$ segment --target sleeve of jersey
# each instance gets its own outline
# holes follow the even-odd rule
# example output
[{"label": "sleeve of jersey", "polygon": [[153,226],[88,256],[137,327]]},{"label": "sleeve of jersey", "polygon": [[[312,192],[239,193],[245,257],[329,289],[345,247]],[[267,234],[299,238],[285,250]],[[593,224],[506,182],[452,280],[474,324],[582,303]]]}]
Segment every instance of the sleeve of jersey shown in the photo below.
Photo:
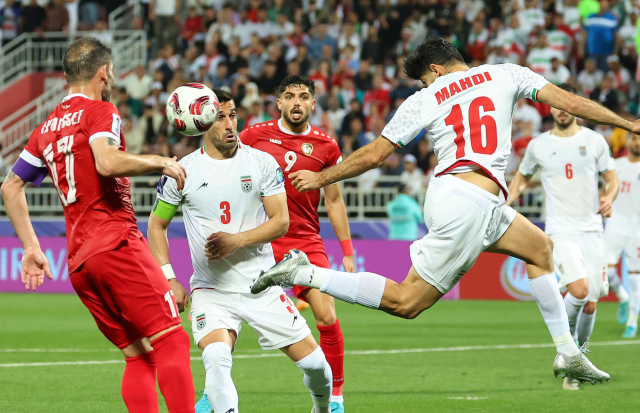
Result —
[{"label": "sleeve of jersey", "polygon": [[338,145],[336,141],[334,140],[330,147],[328,159],[328,166],[334,166],[342,162],[342,157],[339,146]]},{"label": "sleeve of jersey", "polygon": [[389,123],[385,127],[382,132],[382,136],[389,140],[395,145],[399,147],[403,147],[414,139],[427,124],[424,118],[425,108],[421,101],[422,93],[415,93],[404,102],[400,106]]},{"label": "sleeve of jersey", "polygon": [[284,181],[284,176],[282,170],[273,156],[264,152],[257,151],[258,155],[256,158],[261,175],[260,180],[260,190],[263,197],[273,196],[285,192]]},{"label": "sleeve of jersey", "polygon": [[520,174],[527,176],[533,175],[537,171],[538,167],[537,161],[535,159],[534,150],[533,148],[535,144],[532,140],[527,147],[525,154],[521,163],[518,170]]},{"label": "sleeve of jersey", "polygon": [[48,171],[43,160],[37,155],[38,152],[35,140],[32,134],[25,148],[22,152],[12,168],[12,172],[26,182],[30,182],[37,186],[39,186],[47,175]]},{"label": "sleeve of jersey", "polygon": [[538,102],[537,97],[538,92],[550,82],[540,75],[525,67],[514,64],[503,64],[502,67],[511,79],[516,89],[517,99],[527,98],[533,100],[534,102]]},{"label": "sleeve of jersey", "polygon": [[602,135],[598,135],[598,157],[597,161],[599,172],[602,174],[609,171],[614,170],[616,166],[614,158],[612,153],[605,139]]},{"label": "sleeve of jersey", "polygon": [[118,110],[112,103],[105,102],[96,107],[92,113],[88,128],[89,142],[90,144],[96,139],[102,137],[112,138],[121,144],[121,119]]},{"label": "sleeve of jersey", "polygon": [[167,220],[171,220],[175,214],[182,199],[182,194],[178,191],[175,179],[163,175],[159,180],[156,187],[157,193],[157,198],[152,213],[161,218]]},{"label": "sleeve of jersey", "polygon": [[239,134],[239,138],[240,142],[246,145],[251,146],[254,144],[255,138],[253,131],[251,127],[247,127]]}]

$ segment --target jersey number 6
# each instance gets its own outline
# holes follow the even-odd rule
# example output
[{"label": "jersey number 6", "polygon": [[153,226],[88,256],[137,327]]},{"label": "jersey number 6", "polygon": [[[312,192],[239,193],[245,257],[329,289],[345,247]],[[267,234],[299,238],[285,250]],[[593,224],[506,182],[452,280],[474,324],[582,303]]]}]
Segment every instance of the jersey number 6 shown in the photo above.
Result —
[{"label": "jersey number 6", "polygon": [[[469,107],[469,121],[471,146],[474,153],[483,154],[493,154],[497,148],[497,126],[494,118],[488,115],[480,117],[480,106],[486,112],[495,111],[495,106],[490,98],[485,96],[476,98],[472,101]],[[453,107],[450,114],[445,119],[445,125],[452,126],[456,135],[455,142],[457,147],[456,154],[456,160],[465,156],[465,149],[463,115],[460,105],[456,103]],[[482,136],[482,126],[485,127],[485,142],[483,145]]]}]

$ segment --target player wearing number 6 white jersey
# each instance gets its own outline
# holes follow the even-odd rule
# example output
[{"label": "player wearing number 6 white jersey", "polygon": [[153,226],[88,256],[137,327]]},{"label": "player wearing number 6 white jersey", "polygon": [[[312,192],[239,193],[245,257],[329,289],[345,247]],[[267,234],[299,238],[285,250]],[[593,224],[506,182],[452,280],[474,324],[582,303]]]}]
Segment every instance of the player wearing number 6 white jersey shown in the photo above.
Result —
[{"label": "player wearing number 6 white jersey", "polygon": [[[628,133],[627,138],[628,157],[616,159],[616,169],[620,182],[620,192],[614,203],[612,216],[606,222],[604,237],[605,247],[605,256],[609,266],[608,271],[609,280],[611,287],[617,294],[620,300],[619,323],[627,323],[623,338],[632,338],[636,336],[638,316],[640,312],[640,136]],[[625,254],[629,276],[630,291],[628,300],[625,304],[623,298],[626,293],[616,273],[616,266],[623,253]]]},{"label": "player wearing number 6 white jersey", "polygon": [[[280,287],[272,288],[256,296],[250,293],[250,286],[261,271],[275,264],[270,242],[288,232],[289,220],[283,174],[278,164],[271,155],[238,142],[235,103],[227,92],[214,89],[221,106],[217,121],[205,135],[205,146],[180,160],[190,175],[183,189],[179,190],[174,179],[163,176],[157,185],[157,200],[149,221],[149,245],[154,256],[170,278],[175,278],[169,260],[169,246],[165,232],[180,204],[182,208],[194,270],[190,281],[192,328],[195,343],[201,348],[206,371],[205,396],[198,404],[196,412],[238,412],[238,395],[231,378],[232,352],[244,319],[258,334],[261,347],[266,350],[280,349],[295,362],[304,373],[304,382],[310,390],[314,404],[313,412],[329,412],[332,383],[331,369],[305,321]],[[178,282],[172,284],[180,311],[188,304],[188,294]]]},{"label": "player wearing number 6 white jersey", "polygon": [[485,65],[469,69],[456,47],[442,39],[433,37],[426,40],[403,63],[407,77],[420,80],[429,87],[414,94],[401,105],[391,121],[376,140],[355,152],[339,164],[316,173],[309,171],[298,171],[289,175],[294,186],[302,192],[319,188],[379,166],[396,148],[410,142],[424,127],[433,141],[439,165],[427,191],[424,212],[429,234],[411,246],[412,267],[401,285],[374,273],[351,274],[311,266],[303,253],[296,253],[259,277],[251,291],[257,292],[273,284],[310,286],[342,300],[385,311],[399,317],[414,318],[437,302],[472,267],[481,251],[499,252],[526,260],[531,290],[556,345],[558,354],[553,365],[554,373],[594,382],[609,380],[609,375],[595,368],[580,351],[571,337],[565,308],[555,280],[551,239],[525,218],[503,204],[508,195],[504,172],[511,145],[511,119],[515,102],[522,98],[538,100],[563,109],[587,119],[640,131],[640,125],[625,120],[596,103],[561,90],[528,69],[513,65]]},{"label": "player wearing number 6 white jersey", "polygon": [[[510,188],[513,202],[519,197],[536,171],[540,170],[542,183],[545,191],[546,209],[545,229],[554,242],[553,258],[556,270],[560,277],[560,288],[568,291],[564,299],[571,335],[577,339],[580,346],[586,344],[593,330],[596,314],[597,301],[608,294],[608,286],[604,253],[602,216],[610,216],[612,204],[618,191],[618,181],[614,161],[605,138],[592,130],[578,126],[576,118],[565,111],[552,108],[551,113],[554,119],[554,129],[542,134],[531,141]],[[603,175],[605,182],[604,194],[599,199],[598,186],[598,176]],[[578,390],[578,383],[565,379],[564,389]],[[577,92],[573,86],[564,84],[559,87],[571,93]]]}]

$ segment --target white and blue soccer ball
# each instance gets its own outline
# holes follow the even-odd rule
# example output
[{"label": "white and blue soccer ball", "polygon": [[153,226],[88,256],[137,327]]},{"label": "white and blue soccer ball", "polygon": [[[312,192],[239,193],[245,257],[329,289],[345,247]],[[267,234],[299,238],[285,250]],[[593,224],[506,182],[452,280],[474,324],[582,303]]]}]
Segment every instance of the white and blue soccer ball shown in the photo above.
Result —
[{"label": "white and blue soccer ball", "polygon": [[191,136],[203,134],[208,131],[215,122],[219,111],[219,102],[217,97],[211,89],[200,83],[188,83],[177,88],[171,93],[167,102],[166,111],[167,118],[172,126],[179,132],[184,135]]}]

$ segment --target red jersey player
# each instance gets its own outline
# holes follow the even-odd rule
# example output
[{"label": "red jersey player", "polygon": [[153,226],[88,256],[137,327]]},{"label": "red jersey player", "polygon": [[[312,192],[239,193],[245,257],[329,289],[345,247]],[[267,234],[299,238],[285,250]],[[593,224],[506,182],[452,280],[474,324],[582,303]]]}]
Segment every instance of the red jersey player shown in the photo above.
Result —
[{"label": "red jersey player", "polygon": [[111,50],[95,39],[86,37],[73,42],[66,53],[62,64],[69,87],[69,94],[31,135],[25,149],[2,185],[2,193],[8,215],[25,250],[22,262],[22,279],[27,289],[36,289],[43,281],[43,272],[51,279],[48,262],[40,247],[30,220],[23,188],[28,181],[39,185],[47,174],[51,176],[64,208],[69,255],[68,260],[70,278],[74,288],[93,316],[101,332],[124,353],[126,363],[121,394],[130,413],[159,412],[156,377],[170,413],[194,412],[194,390],[189,358],[190,338],[182,328],[171,286],[150,252],[142,235],[138,230],[131,201],[128,176],[159,172],[176,178],[181,188],[186,178],[185,169],[173,159],[150,155],[138,156],[126,153],[118,110],[109,101],[113,80]]},{"label": "red jersey player", "polygon": [[[315,105],[313,81],[303,76],[289,76],[280,83],[278,104],[282,118],[252,126],[241,133],[240,139],[243,143],[271,154],[277,160],[285,175],[300,170],[320,171],[341,162],[341,154],[337,142],[323,131],[309,125],[308,119]],[[276,260],[280,261],[291,248],[304,250],[314,264],[321,267],[331,268],[320,235],[320,226],[317,211],[320,200],[320,190],[300,193],[291,185],[291,180],[285,179],[290,221],[289,231],[284,237],[271,242]],[[311,305],[320,335],[320,344],[332,369],[334,379],[331,408],[333,412],[344,412],[342,390],[344,379],[343,367],[344,347],[343,335],[336,315],[333,298],[314,289],[294,287],[295,295]],[[344,200],[338,183],[324,187],[326,209],[330,220],[342,247],[344,255],[343,264],[346,271],[354,272],[354,254]]]}]

